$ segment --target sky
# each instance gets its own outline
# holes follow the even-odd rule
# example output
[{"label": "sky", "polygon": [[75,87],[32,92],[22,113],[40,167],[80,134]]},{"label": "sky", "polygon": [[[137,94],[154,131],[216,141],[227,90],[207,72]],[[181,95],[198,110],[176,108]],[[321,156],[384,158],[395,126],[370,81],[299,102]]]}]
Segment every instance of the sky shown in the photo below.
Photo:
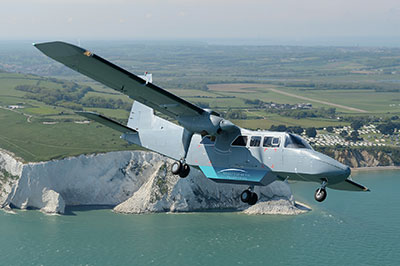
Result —
[{"label": "sky", "polygon": [[383,42],[398,42],[400,47],[400,0],[248,0],[244,1],[234,0],[147,0],[143,1],[113,0],[0,0],[0,40],[7,40],[135,40],[213,39],[269,40],[273,42],[300,41],[318,42],[319,41],[352,40],[361,42],[365,40]]}]

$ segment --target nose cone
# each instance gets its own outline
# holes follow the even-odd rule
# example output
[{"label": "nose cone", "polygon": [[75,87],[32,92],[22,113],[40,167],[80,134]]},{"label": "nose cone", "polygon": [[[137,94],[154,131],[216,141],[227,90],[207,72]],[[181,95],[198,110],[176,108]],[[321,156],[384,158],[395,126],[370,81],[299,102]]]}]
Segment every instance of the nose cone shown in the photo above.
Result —
[{"label": "nose cone", "polygon": [[314,162],[315,169],[319,174],[320,175],[330,179],[341,180],[341,181],[347,178],[351,173],[351,168],[339,162],[328,156],[319,153],[313,158],[317,157],[315,163]]},{"label": "nose cone", "polygon": [[330,162],[324,161],[320,161],[320,171],[326,175],[331,176],[343,176],[347,175],[346,177],[348,176],[350,169],[346,166],[343,165],[338,162],[334,161],[336,162],[328,161]]}]

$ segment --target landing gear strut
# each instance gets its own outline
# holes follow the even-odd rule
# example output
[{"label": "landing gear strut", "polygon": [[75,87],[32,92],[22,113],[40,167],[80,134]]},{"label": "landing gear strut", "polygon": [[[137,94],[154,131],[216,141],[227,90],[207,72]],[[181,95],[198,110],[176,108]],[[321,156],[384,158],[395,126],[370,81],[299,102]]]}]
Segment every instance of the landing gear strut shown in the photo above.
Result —
[{"label": "landing gear strut", "polygon": [[178,175],[182,178],[183,178],[187,177],[190,171],[190,166],[185,163],[180,162],[182,161],[176,161],[178,162],[174,162],[171,167],[171,172],[176,175]]},{"label": "landing gear strut", "polygon": [[250,188],[246,190],[245,190],[242,192],[240,197],[242,202],[247,203],[250,205],[255,205],[258,200],[258,196],[255,192],[251,191],[254,189]]},{"label": "landing gear strut", "polygon": [[191,141],[193,134],[193,132],[191,132],[186,129],[184,129],[183,136],[183,143],[182,143],[184,147],[182,156],[180,161],[178,161],[174,162],[171,166],[171,171],[174,175],[178,175],[182,178],[183,178],[187,177],[190,171],[190,167],[189,165],[185,163],[187,154],[188,152]]},{"label": "landing gear strut", "polygon": [[326,181],[323,181],[321,185],[321,188],[317,189],[315,192],[315,193],[314,197],[316,201],[321,202],[325,200],[327,196],[327,193],[325,188],[326,186]]}]

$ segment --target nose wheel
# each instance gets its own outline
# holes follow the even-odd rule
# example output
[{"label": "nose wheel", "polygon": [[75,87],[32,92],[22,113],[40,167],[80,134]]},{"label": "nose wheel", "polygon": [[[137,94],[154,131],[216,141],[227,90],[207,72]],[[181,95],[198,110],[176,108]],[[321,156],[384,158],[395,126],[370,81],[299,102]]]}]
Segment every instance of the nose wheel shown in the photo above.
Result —
[{"label": "nose wheel", "polygon": [[187,177],[190,172],[190,167],[188,164],[184,163],[180,162],[182,161],[176,161],[178,162],[174,162],[171,166],[171,171],[174,175],[178,175],[182,178],[183,178]]},{"label": "nose wheel", "polygon": [[323,182],[320,189],[319,187],[315,192],[315,193],[314,197],[316,201],[321,202],[325,200],[327,196],[326,187],[325,189],[326,185],[326,181],[323,181]]},{"label": "nose wheel", "polygon": [[253,192],[249,189],[247,189],[242,192],[240,197],[242,202],[247,203],[250,205],[255,205],[258,200],[258,195],[254,192]]}]

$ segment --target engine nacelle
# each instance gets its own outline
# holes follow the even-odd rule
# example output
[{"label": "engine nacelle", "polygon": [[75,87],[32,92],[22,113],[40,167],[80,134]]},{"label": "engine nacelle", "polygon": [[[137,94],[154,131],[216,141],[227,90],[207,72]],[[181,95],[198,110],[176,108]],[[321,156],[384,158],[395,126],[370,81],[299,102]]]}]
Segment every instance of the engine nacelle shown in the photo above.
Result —
[{"label": "engine nacelle", "polygon": [[233,132],[239,130],[240,130],[239,127],[232,123],[231,121],[223,119],[223,120],[220,121],[220,130],[226,132]]},{"label": "engine nacelle", "polygon": [[181,117],[178,121],[181,125],[191,132],[196,133],[203,135],[216,135],[221,133],[223,131],[230,132],[240,129],[231,122],[211,113],[207,112],[200,117]]}]

